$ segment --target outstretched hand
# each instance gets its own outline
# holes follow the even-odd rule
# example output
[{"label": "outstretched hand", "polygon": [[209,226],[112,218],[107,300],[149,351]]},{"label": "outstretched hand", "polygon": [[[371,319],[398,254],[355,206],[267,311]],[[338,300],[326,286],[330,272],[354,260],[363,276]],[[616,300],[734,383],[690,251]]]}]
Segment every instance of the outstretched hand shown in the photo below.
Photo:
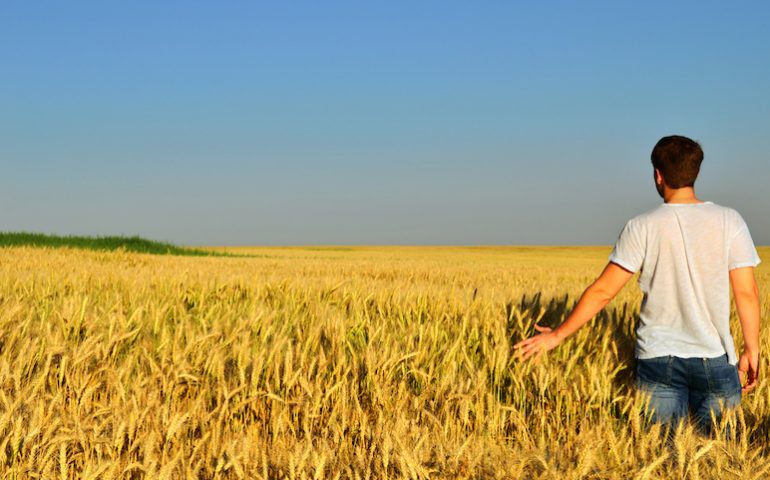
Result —
[{"label": "outstretched hand", "polygon": [[550,328],[541,326],[536,324],[534,327],[540,333],[528,339],[519,342],[514,345],[514,349],[517,350],[516,355],[522,360],[526,360],[533,355],[538,355],[551,350],[561,343],[562,339]]},{"label": "outstretched hand", "polygon": [[525,360],[534,355],[540,355],[545,352],[550,351],[588,322],[606,306],[632,277],[634,273],[610,261],[599,277],[584,291],[575,307],[563,323],[555,330],[548,327],[543,327],[536,324],[534,328],[540,333],[528,339],[521,341],[514,345],[516,352],[514,356]]}]

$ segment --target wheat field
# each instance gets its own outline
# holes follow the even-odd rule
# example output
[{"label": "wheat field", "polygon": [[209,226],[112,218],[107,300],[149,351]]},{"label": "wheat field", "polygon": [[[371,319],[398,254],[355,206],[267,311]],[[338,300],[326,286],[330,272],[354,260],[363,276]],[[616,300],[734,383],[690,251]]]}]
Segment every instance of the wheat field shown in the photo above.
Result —
[{"label": "wheat field", "polygon": [[[253,257],[182,257],[113,252],[18,247],[0,249],[0,476],[4,478],[241,479],[387,479],[457,478],[554,479],[770,478],[770,389],[766,380],[743,400],[742,410],[728,420],[737,426],[732,436],[701,437],[688,425],[674,433],[672,444],[663,443],[658,427],[646,428],[642,421],[643,401],[633,392],[633,331],[641,295],[634,279],[593,322],[538,362],[522,363],[512,357],[512,344],[531,333],[533,323],[558,324],[606,263],[610,247],[437,247],[265,248],[220,249]],[[765,313],[768,309],[769,268],[764,263],[756,270]],[[762,352],[770,351],[766,316],[762,326]],[[733,307],[733,331],[740,348],[741,338]],[[770,259],[770,248],[759,248],[760,257]]]}]

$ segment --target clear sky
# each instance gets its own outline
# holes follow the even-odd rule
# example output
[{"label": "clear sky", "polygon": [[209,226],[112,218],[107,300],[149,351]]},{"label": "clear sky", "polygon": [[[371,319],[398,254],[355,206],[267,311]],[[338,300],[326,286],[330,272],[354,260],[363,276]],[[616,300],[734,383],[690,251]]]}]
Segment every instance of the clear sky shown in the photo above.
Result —
[{"label": "clear sky", "polygon": [[23,0],[0,3],[0,229],[69,234],[134,234],[185,244],[613,244],[627,219],[662,203],[653,186],[649,152],[659,137],[676,132],[700,140],[706,155],[695,190],[701,198],[734,207],[743,214],[757,244],[770,244],[770,51],[770,3],[697,1],[511,2],[390,1],[386,2],[106,1],[51,2]]}]

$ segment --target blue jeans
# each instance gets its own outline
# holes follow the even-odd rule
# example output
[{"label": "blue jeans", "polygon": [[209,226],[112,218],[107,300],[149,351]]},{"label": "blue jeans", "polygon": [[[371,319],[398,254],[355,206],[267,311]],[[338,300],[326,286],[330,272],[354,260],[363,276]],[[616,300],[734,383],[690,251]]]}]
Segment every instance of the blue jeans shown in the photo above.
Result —
[{"label": "blue jeans", "polygon": [[682,358],[674,356],[667,356],[644,359],[637,359],[636,374],[636,387],[650,397],[650,419],[655,423],[674,424],[688,417],[691,412],[697,425],[705,434],[712,431],[712,413],[717,421],[721,419],[723,410],[739,406],[741,399],[741,385],[736,365],[728,363],[727,354],[714,358]]}]

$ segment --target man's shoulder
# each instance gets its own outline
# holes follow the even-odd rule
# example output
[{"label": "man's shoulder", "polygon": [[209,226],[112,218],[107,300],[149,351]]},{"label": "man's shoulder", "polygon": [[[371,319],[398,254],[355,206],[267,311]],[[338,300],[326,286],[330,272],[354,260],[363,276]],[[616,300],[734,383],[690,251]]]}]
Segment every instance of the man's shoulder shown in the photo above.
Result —
[{"label": "man's shoulder", "polygon": [[645,226],[648,222],[653,221],[658,217],[664,214],[663,210],[662,205],[660,205],[642,212],[630,218],[627,222],[628,226],[634,228],[640,228]]},{"label": "man's shoulder", "polygon": [[722,218],[726,226],[733,229],[740,228],[745,223],[741,214],[734,208],[712,202],[708,202],[710,203],[709,207],[713,214]]},{"label": "man's shoulder", "polygon": [[[630,218],[627,222],[633,226],[642,226],[650,222],[654,222],[658,220],[669,218],[671,208],[678,208],[665,205],[667,204],[661,204],[653,208],[649,209]],[[711,202],[706,202],[709,204],[704,206],[715,215],[720,215],[729,220],[733,221],[742,219],[740,213],[734,208]]]},{"label": "man's shoulder", "polygon": [[[669,206],[662,204],[654,208],[649,209],[630,218],[623,229],[639,238],[649,238],[657,236],[662,232],[672,228],[674,217],[673,212],[695,212],[695,210],[673,210],[681,207]],[[748,227],[741,214],[734,208],[714,203],[708,202],[710,204],[697,207],[698,223],[711,225],[715,228],[722,228],[726,234],[731,238]]]},{"label": "man's shoulder", "polygon": [[740,215],[738,211],[734,208],[724,205],[713,202],[709,202],[709,206],[714,210],[725,212],[729,214],[736,215]]},{"label": "man's shoulder", "polygon": [[713,204],[715,208],[723,212],[727,218],[734,219],[742,219],[741,214],[734,208],[728,206]]},{"label": "man's shoulder", "polygon": [[747,227],[746,223],[743,217],[739,211],[734,208],[720,205],[719,208],[722,210],[727,228],[732,230],[735,234],[742,229]]}]

